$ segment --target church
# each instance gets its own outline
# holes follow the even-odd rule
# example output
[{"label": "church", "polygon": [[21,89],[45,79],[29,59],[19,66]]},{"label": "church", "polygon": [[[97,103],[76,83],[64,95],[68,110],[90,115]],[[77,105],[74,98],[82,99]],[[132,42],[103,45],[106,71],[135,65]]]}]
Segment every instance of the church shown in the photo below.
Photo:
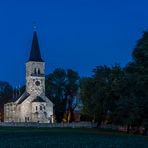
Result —
[{"label": "church", "polygon": [[10,102],[4,105],[4,122],[32,122],[45,123],[49,123],[53,122],[53,104],[50,100],[50,99],[46,97],[45,92],[45,63],[42,58],[41,55],[36,31],[34,31],[33,37],[31,50],[29,59],[26,64],[26,89],[24,93],[15,101],[14,102]]}]

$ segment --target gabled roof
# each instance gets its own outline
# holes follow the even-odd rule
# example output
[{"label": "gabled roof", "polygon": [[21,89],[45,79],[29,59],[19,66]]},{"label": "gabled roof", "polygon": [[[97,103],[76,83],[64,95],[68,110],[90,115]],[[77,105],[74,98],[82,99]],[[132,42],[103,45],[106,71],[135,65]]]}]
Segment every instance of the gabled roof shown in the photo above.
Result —
[{"label": "gabled roof", "polygon": [[44,62],[41,57],[41,55],[39,45],[36,31],[34,31],[33,37],[31,50],[30,54],[29,61]]},{"label": "gabled roof", "polygon": [[30,94],[26,92],[22,93],[24,94],[19,98],[20,99],[16,101],[17,104],[21,104],[24,100],[30,96]]},{"label": "gabled roof", "polygon": [[38,96],[31,102],[46,102],[39,96]]}]

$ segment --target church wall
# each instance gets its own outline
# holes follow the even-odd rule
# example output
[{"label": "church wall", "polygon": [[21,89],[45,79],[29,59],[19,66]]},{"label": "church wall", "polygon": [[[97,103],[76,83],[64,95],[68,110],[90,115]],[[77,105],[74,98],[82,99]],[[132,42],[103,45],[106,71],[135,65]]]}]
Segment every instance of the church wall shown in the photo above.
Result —
[{"label": "church wall", "polygon": [[20,104],[20,114],[18,111],[19,117],[20,122],[27,122],[31,121],[31,108],[30,97],[28,97],[25,101]]},{"label": "church wall", "polygon": [[26,65],[26,75],[27,77],[31,75],[31,74],[35,74],[35,69],[36,67],[36,72],[37,74],[39,69],[40,70],[40,74],[44,74],[45,68],[45,63],[43,62],[37,62],[29,61],[31,62],[27,62]]},{"label": "church wall", "polygon": [[36,122],[47,123],[48,122],[47,111],[47,106],[46,102],[32,102],[32,121]]},{"label": "church wall", "polygon": [[[53,115],[53,107],[51,103],[47,102],[35,102],[31,103],[30,100],[32,100],[28,98],[28,99],[23,102],[23,103],[16,106],[16,104],[12,103],[5,104],[4,111],[4,116],[5,114],[4,121],[7,122],[32,122],[49,123],[51,120],[51,115]],[[38,117],[35,117],[34,114],[37,110],[38,114]],[[40,106],[42,106],[42,110],[41,111]],[[37,109],[36,111],[36,107],[37,105]]]},{"label": "church wall", "polygon": [[4,121],[7,122],[15,122],[16,118],[16,104],[13,102],[11,102],[4,105]]},{"label": "church wall", "polygon": [[53,104],[46,96],[42,96],[42,97],[47,103],[47,115],[50,119],[51,116],[53,116]]},{"label": "church wall", "polygon": [[[49,123],[50,121],[51,115],[53,115],[53,106],[51,102],[50,103],[49,99],[43,96],[41,97],[47,102],[31,102],[34,100],[35,96],[31,96],[29,97],[20,105],[21,109],[20,113],[18,114],[21,114],[20,119],[21,117],[21,122],[37,122],[39,121],[41,123]],[[34,113],[36,112],[36,107],[37,105],[38,119],[35,115],[34,117]],[[40,110],[40,106],[42,106],[42,110]],[[45,117],[45,113],[43,112],[46,112],[46,119]],[[44,108],[45,106],[45,110]]]},{"label": "church wall", "polygon": [[[28,76],[27,78],[26,76],[26,81],[27,85],[26,83],[27,86],[26,91],[31,94],[34,95],[40,95],[41,93],[45,93],[45,77],[39,77],[35,76],[37,77],[33,76]],[[35,81],[39,81],[41,86],[39,87],[37,87],[35,83],[37,82]]]}]

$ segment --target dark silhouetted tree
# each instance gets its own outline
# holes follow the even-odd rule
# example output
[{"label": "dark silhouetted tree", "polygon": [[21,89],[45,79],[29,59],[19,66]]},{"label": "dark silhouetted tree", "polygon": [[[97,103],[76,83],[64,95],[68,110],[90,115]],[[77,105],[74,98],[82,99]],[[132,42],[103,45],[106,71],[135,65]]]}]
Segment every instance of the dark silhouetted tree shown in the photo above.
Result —
[{"label": "dark silhouetted tree", "polygon": [[5,104],[10,101],[12,101],[13,91],[12,87],[8,82],[0,81],[0,107],[1,117],[2,119],[0,120],[3,120],[4,107],[4,103]]},{"label": "dark silhouetted tree", "polygon": [[58,68],[54,70],[54,72],[46,76],[46,94],[51,100],[54,104],[54,109],[56,116],[58,122],[61,122],[64,114],[66,110],[66,106],[67,98],[71,93],[77,93],[79,86],[79,77],[78,73],[72,70],[73,69],[68,69],[67,71],[63,69],[59,68]]}]

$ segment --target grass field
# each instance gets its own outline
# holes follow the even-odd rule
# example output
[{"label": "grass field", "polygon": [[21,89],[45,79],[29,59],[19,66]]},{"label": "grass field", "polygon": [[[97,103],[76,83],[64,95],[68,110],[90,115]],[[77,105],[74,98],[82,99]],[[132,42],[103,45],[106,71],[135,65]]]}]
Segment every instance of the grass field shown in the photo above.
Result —
[{"label": "grass field", "polygon": [[98,129],[85,129],[57,128],[53,128],[49,129],[45,128],[38,128],[40,129],[34,128],[0,128],[0,148],[31,148],[45,148],[49,147],[54,148],[84,148],[148,148],[148,137],[133,135],[128,135],[116,132],[110,131],[106,131]]}]

